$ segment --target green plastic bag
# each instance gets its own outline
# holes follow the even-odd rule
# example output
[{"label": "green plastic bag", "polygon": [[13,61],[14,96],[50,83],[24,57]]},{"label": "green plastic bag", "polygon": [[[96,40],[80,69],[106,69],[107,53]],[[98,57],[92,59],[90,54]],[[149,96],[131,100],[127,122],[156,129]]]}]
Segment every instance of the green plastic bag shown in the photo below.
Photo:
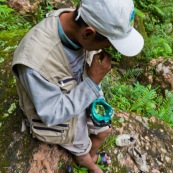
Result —
[{"label": "green plastic bag", "polygon": [[[93,123],[97,126],[106,126],[110,124],[111,123],[111,119],[113,114],[113,108],[103,99],[97,99],[91,104],[90,111],[90,116],[93,121]],[[99,105],[102,109],[102,110],[100,114],[98,110],[97,109]]]}]

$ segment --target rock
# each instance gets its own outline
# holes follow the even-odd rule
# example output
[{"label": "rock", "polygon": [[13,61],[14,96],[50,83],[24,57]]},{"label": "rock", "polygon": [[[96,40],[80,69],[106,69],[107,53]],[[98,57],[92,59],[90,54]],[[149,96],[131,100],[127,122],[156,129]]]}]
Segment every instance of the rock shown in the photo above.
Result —
[{"label": "rock", "polygon": [[162,153],[166,154],[168,152],[163,148],[160,149]]},{"label": "rock", "polygon": [[157,59],[155,59],[151,60],[145,68],[144,71],[144,73],[139,76],[141,77],[138,78],[141,83],[145,85],[150,84],[152,84],[153,87],[158,86],[160,86],[160,88],[166,90],[164,89],[172,90],[173,88],[173,60],[168,58],[160,57]]},{"label": "rock", "polygon": [[[32,138],[30,134],[29,133],[29,129],[25,132],[20,132],[22,117],[19,110],[18,114],[13,114],[13,117],[9,117],[7,121],[8,123],[4,125],[6,125],[10,122],[10,128],[7,129],[9,130],[1,130],[0,136],[1,140],[0,147],[0,152],[1,156],[0,163],[0,172],[16,173],[20,172],[25,173],[36,173],[40,172],[51,173],[59,173],[63,170],[65,170],[68,162],[72,162],[72,155],[58,145],[49,145]],[[6,137],[2,141],[2,136]],[[18,119],[15,123],[14,119]]]},{"label": "rock", "polygon": [[152,170],[152,173],[160,173],[160,171],[156,170]]},{"label": "rock", "polygon": [[123,159],[123,157],[124,157],[122,153],[119,153],[117,156],[118,161],[121,161],[119,160]]},{"label": "rock", "polygon": [[72,1],[70,0],[63,0],[65,1],[59,0],[51,0],[47,2],[47,1],[38,0],[34,1],[26,0],[8,0],[8,5],[12,8],[19,12],[20,13],[24,15],[27,14],[32,14],[37,12],[38,11],[38,7],[42,5],[40,4],[44,4],[44,6],[48,6],[53,7],[56,9],[63,8],[67,8],[74,7],[74,5]]},{"label": "rock", "polygon": [[[149,167],[149,173],[155,173],[159,172],[163,173],[170,172],[171,169],[172,171],[173,157],[173,150],[172,146],[173,140],[173,129],[165,125],[162,121],[155,117],[152,117],[148,119],[148,125],[146,126],[143,122],[143,118],[141,117],[142,118],[136,117],[138,116],[133,113],[129,113],[129,115],[127,115],[126,111],[125,113],[121,112],[120,114],[116,114],[118,118],[123,117],[124,117],[125,114],[127,118],[128,117],[125,122],[125,126],[121,127],[112,127],[116,129],[115,130],[116,135],[123,134],[121,133],[128,134],[133,134],[130,132],[135,131],[134,137],[135,136],[137,140],[135,147],[142,153],[140,154],[145,154],[147,159],[146,160]],[[127,152],[128,147],[121,147],[120,149],[118,146],[116,151],[118,150],[117,154],[114,152],[114,156],[118,157],[118,163],[116,163],[116,165],[119,169],[119,173],[121,173],[122,166],[124,168],[122,173],[128,172],[132,173],[133,172],[139,172],[139,170],[137,166],[133,160],[129,156]],[[115,162],[114,160],[113,163],[113,168],[114,166]],[[111,152],[115,151],[115,147],[112,151]],[[122,156],[124,157],[119,157]]]},{"label": "rock", "polygon": [[118,150],[116,148],[113,153],[116,154],[117,154]]},{"label": "rock", "polygon": [[[55,173],[63,173],[68,164],[74,163],[74,160],[71,154],[57,145],[49,145],[32,138],[28,131],[24,132],[20,131],[22,119],[21,111],[17,109],[13,116],[9,116],[8,119],[4,125],[10,128],[1,131],[0,136],[1,140],[0,147],[1,160],[0,161],[0,171],[4,172],[8,170],[8,173],[21,172],[36,173],[40,172]],[[154,117],[148,119],[148,126],[146,127],[143,123],[143,118],[135,118],[140,114],[137,115],[133,113],[122,112],[116,114],[115,118],[119,119],[120,118],[126,117],[126,121],[123,122],[123,126],[115,124],[112,128],[113,128],[112,135],[116,136],[120,134],[130,134],[134,135],[137,140],[135,146],[142,154],[146,155],[147,160],[146,160],[149,167],[149,172],[159,172],[163,173],[170,172],[173,159],[173,149],[172,145],[173,141],[173,130],[167,126],[160,120]],[[109,168],[111,173],[136,173],[140,171],[137,166],[133,160],[127,152],[128,147],[117,147],[116,145],[112,145],[109,149],[110,156],[112,157],[112,164]]]},{"label": "rock", "polygon": [[166,156],[165,155],[165,160],[167,163],[171,163],[171,158]]},{"label": "rock", "polygon": [[59,9],[60,8],[75,8],[75,6],[72,0],[50,0],[50,4],[52,4],[55,8]]},{"label": "rock", "polygon": [[143,138],[147,141],[151,141],[150,140],[148,136],[146,136]]},{"label": "rock", "polygon": [[39,3],[40,5],[41,0],[37,0],[37,1],[32,3],[28,0],[8,0],[8,5],[12,8],[19,12],[20,13],[24,15],[25,14],[29,13],[33,13],[37,11],[38,7]]}]

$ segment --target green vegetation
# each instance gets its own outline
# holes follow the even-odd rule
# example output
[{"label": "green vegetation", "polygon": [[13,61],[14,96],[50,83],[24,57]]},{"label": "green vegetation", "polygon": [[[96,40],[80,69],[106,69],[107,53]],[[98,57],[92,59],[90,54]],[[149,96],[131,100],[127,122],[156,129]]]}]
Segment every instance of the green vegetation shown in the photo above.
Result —
[{"label": "green vegetation", "polygon": [[77,5],[80,1],[81,0],[73,0],[74,4]]},{"label": "green vegetation", "polygon": [[47,12],[52,11],[54,8],[52,4],[51,4],[49,0],[48,1],[44,1],[40,3],[37,9],[36,13],[33,14],[32,19],[34,23],[35,24],[36,24],[44,18],[45,18]]},{"label": "green vegetation", "polygon": [[122,56],[121,55],[117,50],[112,47],[108,48],[110,49],[105,49],[103,50],[112,55],[112,60],[116,62],[119,62]]},{"label": "green vegetation", "polygon": [[119,111],[124,111],[140,113],[141,114],[148,117],[151,116],[156,116],[166,122],[169,126],[173,127],[173,112],[172,114],[173,108],[173,96],[172,92],[167,92],[165,97],[161,96],[157,94],[157,90],[151,88],[151,85],[146,86],[146,87],[138,83],[138,82],[133,84],[135,85],[123,84],[119,82],[115,83],[112,83],[109,87],[111,91],[108,93],[106,93],[105,98],[106,96],[108,102],[116,109]]},{"label": "green vegetation", "polygon": [[[172,0],[163,1],[155,0],[149,0],[139,1],[135,0],[136,14],[142,21],[145,30],[143,31],[141,30],[143,35],[145,38],[145,47],[143,50],[144,57],[142,57],[148,59],[146,60],[151,60],[152,58],[156,58],[160,56],[169,57],[171,57],[173,53],[173,34],[172,30],[173,16],[173,11]],[[140,27],[139,25],[139,31],[140,29],[141,25]]]},{"label": "green vegetation", "polygon": [[[85,167],[83,167],[74,163],[73,166],[73,172],[76,173],[88,173],[88,169]],[[99,157],[97,161],[98,167],[99,166],[102,170],[106,170],[106,166],[102,165],[99,165],[98,162],[99,163],[101,158]]]},{"label": "green vegetation", "polygon": [[[11,55],[13,53],[17,46],[19,42],[19,41],[32,25],[22,16],[14,11],[13,9],[9,8],[6,4],[6,0],[0,0],[0,22],[1,20],[0,27],[0,61],[1,73],[4,75],[1,75],[1,80],[2,82],[0,84],[1,86],[4,80],[3,79],[3,78],[6,72],[5,71],[5,70],[9,64],[8,65],[8,61],[10,61]],[[13,81],[15,80],[13,79],[12,79]]]},{"label": "green vegetation", "polygon": [[18,101],[17,102],[16,93],[15,80],[12,76],[11,71],[11,67],[12,55],[17,46],[19,42],[19,41],[32,25],[26,20],[24,16],[21,15],[16,12],[11,8],[7,6],[6,1],[7,0],[0,0],[0,22],[1,20],[0,27],[0,71],[1,73],[0,78],[1,94],[2,92],[0,99],[1,104],[0,105],[0,113],[1,111],[0,120],[0,131],[5,128],[4,121],[12,114],[13,114],[16,109]]}]

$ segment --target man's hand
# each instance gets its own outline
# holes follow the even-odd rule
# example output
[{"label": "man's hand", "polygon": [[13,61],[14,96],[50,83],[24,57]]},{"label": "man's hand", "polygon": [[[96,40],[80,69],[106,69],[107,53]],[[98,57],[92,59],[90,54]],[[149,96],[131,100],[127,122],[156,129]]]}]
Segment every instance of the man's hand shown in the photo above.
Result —
[{"label": "man's hand", "polygon": [[111,55],[105,52],[101,52],[99,53],[94,55],[92,63],[88,71],[88,74],[91,79],[97,84],[99,84],[101,81],[111,69],[111,57],[112,59]]}]

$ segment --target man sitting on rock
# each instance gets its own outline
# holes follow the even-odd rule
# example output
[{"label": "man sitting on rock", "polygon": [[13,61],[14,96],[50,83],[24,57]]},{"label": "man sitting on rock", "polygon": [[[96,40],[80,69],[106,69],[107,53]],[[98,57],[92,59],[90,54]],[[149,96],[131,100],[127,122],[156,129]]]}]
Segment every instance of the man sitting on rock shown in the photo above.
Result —
[{"label": "man sitting on rock", "polygon": [[[104,171],[100,169],[96,163],[98,156],[97,151],[111,131],[110,126],[101,127],[97,127],[92,123],[91,119],[87,117],[86,112],[87,107],[95,100],[103,95],[99,84],[104,77],[111,69],[111,56],[103,51],[99,51],[112,46],[125,56],[133,56],[139,53],[143,46],[143,37],[133,28],[134,14],[134,6],[132,0],[82,0],[76,10],[70,9],[61,9],[53,11],[47,14],[46,18],[31,29],[22,40],[19,45],[14,54],[14,59],[12,68],[17,80],[17,89],[20,101],[20,106],[27,118],[30,124],[30,131],[34,137],[44,142],[54,144],[58,144],[72,153],[80,165],[87,167],[90,173],[103,173]],[[105,155],[106,162],[109,164],[111,162],[110,157]]]}]

